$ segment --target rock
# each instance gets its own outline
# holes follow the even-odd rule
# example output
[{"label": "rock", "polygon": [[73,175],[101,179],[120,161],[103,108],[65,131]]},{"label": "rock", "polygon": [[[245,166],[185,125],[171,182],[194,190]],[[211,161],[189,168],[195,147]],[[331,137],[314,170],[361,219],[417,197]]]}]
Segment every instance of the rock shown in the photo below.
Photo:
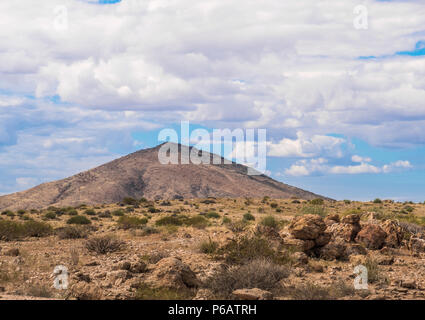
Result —
[{"label": "rock", "polygon": [[354,255],[365,255],[367,254],[367,250],[363,245],[354,243],[349,243],[351,244],[347,244],[347,248],[346,250],[347,256]]},{"label": "rock", "polygon": [[76,299],[79,300],[100,300],[102,297],[102,292],[100,288],[98,286],[84,282],[79,282],[77,283],[71,287],[70,291],[70,295]]},{"label": "rock", "polygon": [[91,279],[89,275],[87,274],[85,274],[81,272],[80,272],[76,274],[76,279],[77,277],[78,281],[83,281],[88,283],[91,282]]},{"label": "rock", "polygon": [[416,252],[425,252],[425,240],[418,237],[416,237],[412,236],[410,239],[409,244],[408,246],[411,251]]},{"label": "rock", "polygon": [[130,271],[134,273],[142,273],[146,271],[147,267],[146,263],[142,262],[144,261],[138,261],[140,262],[132,263],[130,267]]},{"label": "rock", "polygon": [[87,267],[91,267],[100,265],[101,264],[97,261],[91,261],[93,262],[86,263],[85,266]]},{"label": "rock", "polygon": [[381,226],[382,228],[387,234],[385,241],[386,246],[394,248],[396,248],[400,246],[402,242],[403,237],[403,233],[402,229],[398,224],[398,223],[392,220],[386,220]]},{"label": "rock", "polygon": [[354,266],[360,265],[364,265],[366,261],[366,256],[362,255],[351,255],[349,259],[350,263]]},{"label": "rock", "polygon": [[350,214],[342,218],[341,222],[347,224],[359,224],[360,220],[360,216],[357,214]]},{"label": "rock", "polygon": [[267,291],[256,288],[251,288],[253,289],[240,289],[233,291],[233,295],[236,299],[245,300],[271,300],[273,297],[272,293],[271,293]]},{"label": "rock", "polygon": [[315,247],[315,243],[314,240],[306,240],[296,239],[291,236],[290,237],[286,237],[284,240],[284,244],[287,246],[292,247],[294,250],[301,251],[305,252],[310,250]]},{"label": "rock", "polygon": [[387,233],[379,226],[375,224],[366,224],[362,229],[357,235],[355,241],[363,244],[369,249],[376,250],[382,248],[384,243],[387,236]]},{"label": "rock", "polygon": [[338,223],[340,222],[340,218],[338,214],[328,214],[324,219],[325,224],[328,226],[332,225],[333,224]]},{"label": "rock", "polygon": [[400,286],[401,284],[401,287],[409,289],[416,289],[416,282],[413,280],[402,280]]},{"label": "rock", "polygon": [[335,239],[335,240],[322,247],[317,250],[316,249],[317,254],[321,259],[328,260],[345,260],[347,257],[346,249],[347,247],[345,242],[341,239]]},{"label": "rock", "polygon": [[162,258],[159,262],[155,264],[154,269],[148,280],[153,286],[180,289],[196,287],[200,285],[195,273],[185,264],[179,259],[174,257],[170,257],[166,258]]},{"label": "rock", "polygon": [[125,262],[121,262],[119,266],[119,269],[122,270],[130,270],[131,266],[131,263],[128,261],[123,261]]},{"label": "rock", "polygon": [[329,243],[332,237],[332,234],[329,232],[324,232],[323,234],[319,235],[319,237],[314,240],[316,246],[323,246]]},{"label": "rock", "polygon": [[338,223],[331,225],[328,229],[329,231],[332,235],[334,239],[336,238],[340,238],[347,242],[349,242],[354,241],[354,240],[358,233],[361,229],[360,224],[356,223],[352,224],[346,223]]},{"label": "rock", "polygon": [[378,254],[373,256],[375,260],[378,264],[379,265],[392,265],[394,262],[394,257],[390,256],[389,256]]},{"label": "rock", "polygon": [[306,240],[314,240],[320,236],[326,230],[326,225],[323,220],[320,216],[311,214],[295,217],[289,226],[288,229],[292,236],[297,239]]},{"label": "rock", "polygon": [[303,252],[295,252],[293,255],[293,257],[296,262],[296,264],[301,265],[307,264],[308,262],[308,256]]},{"label": "rock", "polygon": [[7,256],[12,256],[16,257],[20,255],[20,252],[18,248],[12,248],[8,250],[3,254]]},{"label": "rock", "polygon": [[126,270],[120,270],[116,271],[113,271],[107,274],[107,280],[111,282],[112,283],[114,283],[118,280],[116,279],[121,279],[124,281],[131,278],[131,274]]},{"label": "rock", "polygon": [[208,289],[199,289],[197,292],[196,296],[192,299],[195,300],[213,300],[215,297],[212,291]]}]

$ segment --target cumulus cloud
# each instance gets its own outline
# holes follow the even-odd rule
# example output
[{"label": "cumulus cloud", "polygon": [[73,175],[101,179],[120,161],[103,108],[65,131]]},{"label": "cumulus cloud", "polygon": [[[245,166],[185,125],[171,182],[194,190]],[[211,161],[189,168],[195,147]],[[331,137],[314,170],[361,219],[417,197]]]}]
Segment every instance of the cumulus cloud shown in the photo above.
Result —
[{"label": "cumulus cloud", "polygon": [[[285,174],[291,176],[301,176],[329,174],[364,174],[371,173],[369,174],[388,173],[412,168],[412,166],[408,160],[401,160],[381,166],[376,166],[368,163],[362,162],[359,164],[342,166],[344,165],[330,165],[327,159],[321,158],[317,159],[304,159],[298,161],[285,170]],[[357,160],[352,162],[358,162]]]}]

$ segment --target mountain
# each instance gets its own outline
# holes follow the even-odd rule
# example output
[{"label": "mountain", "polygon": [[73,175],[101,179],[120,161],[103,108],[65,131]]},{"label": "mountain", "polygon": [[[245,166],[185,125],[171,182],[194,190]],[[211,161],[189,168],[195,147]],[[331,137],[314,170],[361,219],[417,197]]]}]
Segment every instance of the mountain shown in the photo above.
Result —
[{"label": "mountain", "polygon": [[[224,164],[222,157],[208,153],[203,154],[211,158],[219,159],[221,164],[161,164],[158,159],[160,145],[154,148],[141,150],[92,169],[62,180],[42,184],[28,190],[0,197],[0,210],[35,209],[44,208],[50,206],[76,206],[83,203],[89,205],[106,204],[122,201],[125,197],[154,199],[193,198],[222,197],[227,198],[246,197],[259,198],[265,196],[273,198],[286,198],[295,197],[302,199],[325,198],[313,193],[291,186],[284,184],[264,175],[248,175],[246,166],[235,163]],[[184,158],[187,153],[191,151],[192,147],[178,145],[178,156]]]}]

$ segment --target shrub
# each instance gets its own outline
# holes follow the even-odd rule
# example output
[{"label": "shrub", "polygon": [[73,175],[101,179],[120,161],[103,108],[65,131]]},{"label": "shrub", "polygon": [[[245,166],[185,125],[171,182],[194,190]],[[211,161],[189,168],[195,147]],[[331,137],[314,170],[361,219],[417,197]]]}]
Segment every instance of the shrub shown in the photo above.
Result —
[{"label": "shrub", "polygon": [[111,218],[112,216],[110,212],[108,211],[103,211],[105,212],[100,212],[98,215],[99,218]]},{"label": "shrub", "polygon": [[309,202],[313,205],[322,205],[324,204],[324,200],[320,198],[317,198],[312,200]]},{"label": "shrub", "polygon": [[56,218],[56,214],[53,212],[48,212],[43,216],[47,219],[51,219],[52,220]]},{"label": "shrub", "polygon": [[288,262],[286,256],[282,253],[275,251],[267,240],[261,237],[257,236],[250,237],[246,236],[243,236],[238,239],[233,240],[217,250],[218,257],[223,257],[227,263],[236,264],[241,264],[260,258],[265,258],[275,262],[276,263],[283,264]]},{"label": "shrub", "polygon": [[378,198],[377,198],[373,200],[373,203],[377,204],[381,204],[382,202],[382,200]]},{"label": "shrub", "polygon": [[136,199],[129,197],[127,197],[123,199],[122,203],[124,203],[126,205],[134,205],[138,204],[138,201]]},{"label": "shrub", "polygon": [[214,241],[210,240],[212,239],[210,237],[209,239],[201,242],[200,247],[200,251],[203,253],[207,254],[211,254],[215,253],[218,247],[218,243]]},{"label": "shrub", "polygon": [[156,234],[159,233],[159,230],[153,227],[148,226],[144,226],[142,229],[141,236],[147,236],[152,234]]},{"label": "shrub", "polygon": [[121,216],[118,221],[117,224],[118,222],[119,227],[126,230],[127,229],[141,228],[143,225],[147,224],[148,220],[147,218],[142,218],[127,216]]},{"label": "shrub", "polygon": [[414,208],[411,206],[406,206],[403,208],[406,212],[410,213],[414,211]]},{"label": "shrub", "polygon": [[279,282],[283,279],[289,276],[289,267],[278,265],[267,259],[255,259],[241,266],[232,266],[216,272],[206,282],[206,286],[219,298],[226,299],[231,298],[231,294],[234,290],[246,288],[257,288],[269,291],[279,287]]},{"label": "shrub", "polygon": [[148,212],[151,213],[157,213],[161,211],[162,210],[157,209],[153,206],[149,206],[151,207],[148,207]]},{"label": "shrub", "polygon": [[84,214],[91,216],[97,215],[96,214],[95,210],[91,209],[88,209],[84,211]]},{"label": "shrub", "polygon": [[262,225],[270,228],[277,229],[279,228],[279,224],[277,220],[272,216],[267,216],[262,219],[260,223]]},{"label": "shrub", "polygon": [[381,273],[381,271],[378,263],[375,259],[368,257],[367,256],[365,263],[365,267],[367,268],[368,274],[368,282],[373,283],[385,280],[385,278]]},{"label": "shrub", "polygon": [[9,217],[13,217],[11,218],[15,217],[15,213],[11,211],[7,211],[6,216]]},{"label": "shrub", "polygon": [[74,216],[78,215],[78,211],[75,209],[73,208],[68,210],[67,209],[66,214],[70,216]]},{"label": "shrub", "polygon": [[307,206],[304,206],[302,209],[302,213],[305,214],[312,214],[321,215],[319,216],[325,217],[327,214],[326,210],[325,210],[324,206],[316,205],[311,205]]},{"label": "shrub", "polygon": [[67,220],[67,224],[73,224],[84,225],[91,224],[91,222],[87,217],[79,215],[75,216],[73,216]]},{"label": "shrub", "polygon": [[118,209],[112,212],[113,217],[114,216],[124,216],[124,211],[120,209]]},{"label": "shrub", "polygon": [[59,228],[55,230],[56,235],[61,239],[75,239],[86,238],[88,233],[86,229],[74,227],[72,226],[67,226],[65,227]]},{"label": "shrub", "polygon": [[208,220],[207,220],[202,216],[194,216],[184,220],[184,224],[188,226],[191,226],[195,228],[202,229],[206,228],[208,225]]},{"label": "shrub", "polygon": [[113,237],[109,236],[104,236],[100,237],[95,237],[88,240],[87,240],[85,245],[86,247],[89,251],[94,252],[98,254],[105,254],[115,252],[121,250],[125,247],[125,243]]},{"label": "shrub", "polygon": [[220,216],[217,212],[213,211],[208,212],[205,216],[208,218],[211,218],[216,219],[220,218]]},{"label": "shrub", "polygon": [[51,234],[53,228],[49,224],[42,222],[33,221],[31,220],[21,223],[10,221],[2,220],[0,223],[0,239],[8,241],[16,240],[25,237],[41,237],[46,236]]},{"label": "shrub", "polygon": [[167,216],[162,218],[161,218],[156,221],[156,225],[159,226],[172,225],[179,226],[183,225],[184,216]]},{"label": "shrub", "polygon": [[270,207],[273,208],[277,208],[278,206],[278,204],[274,202],[270,204]]},{"label": "shrub", "polygon": [[248,213],[245,213],[243,216],[243,220],[248,221],[254,221],[255,219],[255,218],[252,214]]},{"label": "shrub", "polygon": [[229,224],[233,221],[231,219],[227,217],[223,217],[222,222],[224,224]]},{"label": "shrub", "polygon": [[158,288],[153,288],[143,283],[136,291],[135,299],[138,300],[188,300],[192,299],[194,295],[193,292],[187,289],[186,290],[182,289],[178,290],[175,289],[162,287]]},{"label": "shrub", "polygon": [[351,200],[346,200],[348,199],[342,201],[346,204],[351,204]]},{"label": "shrub", "polygon": [[244,232],[247,226],[247,221],[243,220],[238,220],[240,221],[231,222],[227,224],[227,228],[233,232],[235,233],[239,233]]}]

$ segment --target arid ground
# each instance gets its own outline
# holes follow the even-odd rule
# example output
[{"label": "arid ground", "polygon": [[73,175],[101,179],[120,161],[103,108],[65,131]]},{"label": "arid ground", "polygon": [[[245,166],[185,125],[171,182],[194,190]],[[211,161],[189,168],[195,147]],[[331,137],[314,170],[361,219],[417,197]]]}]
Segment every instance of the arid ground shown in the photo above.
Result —
[{"label": "arid ground", "polygon": [[[397,203],[377,199],[371,202],[276,199],[265,198],[261,199],[240,198],[236,199],[182,199],[169,201],[126,198],[120,203],[111,205],[58,208],[54,207],[38,210],[3,211],[0,217],[0,299],[280,299],[425,299],[425,204]],[[367,288],[355,288],[354,283],[357,276],[353,271],[357,265],[364,265],[368,272]],[[54,274],[56,266],[64,266],[67,270],[58,271]]]}]

